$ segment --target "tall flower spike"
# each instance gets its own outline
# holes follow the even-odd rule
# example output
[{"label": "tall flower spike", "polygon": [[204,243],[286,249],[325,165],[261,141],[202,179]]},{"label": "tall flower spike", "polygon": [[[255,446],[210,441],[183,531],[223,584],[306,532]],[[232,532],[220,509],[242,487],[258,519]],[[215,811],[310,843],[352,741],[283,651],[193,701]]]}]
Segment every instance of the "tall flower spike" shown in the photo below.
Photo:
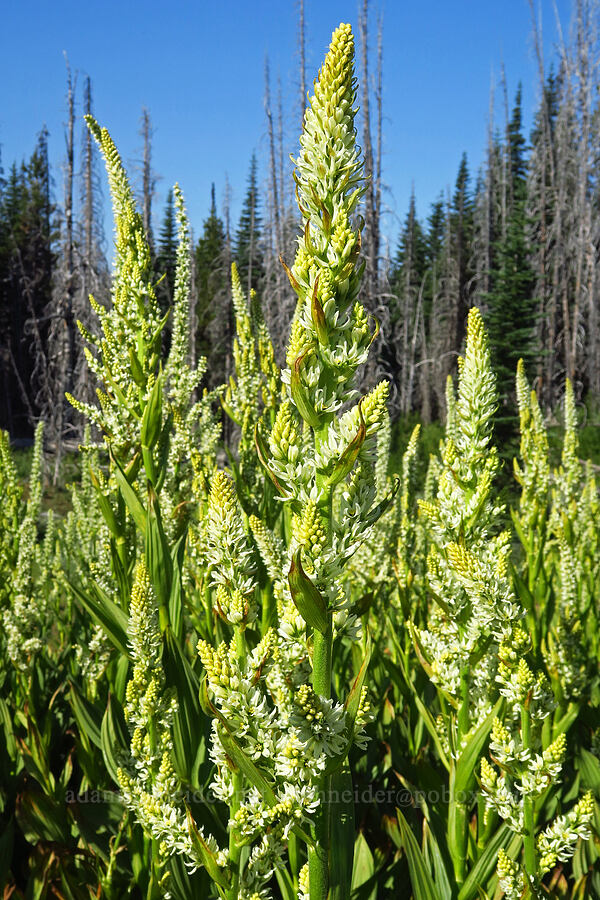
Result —
[{"label": "tall flower spike", "polygon": [[492,422],[497,406],[497,393],[494,374],[491,365],[489,343],[480,311],[475,307],[470,310],[468,318],[466,350],[460,373],[456,411],[457,417],[457,434],[456,439],[458,451],[467,450],[483,453],[487,452],[492,430]]},{"label": "tall flower spike", "polygon": [[103,431],[112,444],[113,451],[126,465],[129,461],[131,448],[140,442],[141,420],[158,372],[163,324],[153,282],[152,260],[141,217],[136,209],[132,190],[118,152],[107,130],[100,127],[93,117],[87,116],[86,121],[105,159],[115,218],[115,274],[112,292],[112,306],[107,310],[90,297],[90,302],[100,321],[103,335],[94,336],[81,327],[83,338],[92,344],[95,354],[86,347],[86,360],[102,386],[97,392],[101,408],[81,402],[67,394],[71,404]]},{"label": "tall flower spike", "polygon": [[334,33],[328,53],[315,84],[315,92],[306,111],[300,153],[295,174],[298,200],[303,219],[303,234],[299,237],[296,259],[289,277],[299,299],[288,359],[291,371],[282,373],[284,380],[290,382],[294,401],[304,419],[315,428],[339,409],[344,402],[352,397],[352,379],[357,367],[365,361],[372,338],[363,307],[356,303],[362,270],[356,265],[360,248],[360,231],[350,220],[365,189],[359,148],[356,144],[355,113],[356,86],[353,67],[354,42],[350,26],[342,23]]}]

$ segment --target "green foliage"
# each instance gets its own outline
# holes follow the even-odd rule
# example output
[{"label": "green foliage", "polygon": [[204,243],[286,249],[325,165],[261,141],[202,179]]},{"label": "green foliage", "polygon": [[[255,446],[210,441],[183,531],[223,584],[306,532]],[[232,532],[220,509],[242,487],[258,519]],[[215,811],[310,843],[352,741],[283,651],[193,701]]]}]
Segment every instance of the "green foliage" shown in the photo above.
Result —
[{"label": "green foliage", "polygon": [[253,152],[250,162],[247,191],[243,203],[237,230],[235,235],[234,250],[243,288],[248,294],[252,290],[257,291],[261,289],[264,276],[263,257],[261,242],[262,238],[261,231],[262,220],[260,212],[260,197],[258,187],[257,164],[256,156]]},{"label": "green foliage", "polygon": [[197,301],[196,306],[196,344],[199,354],[207,357],[212,386],[221,383],[225,377],[226,358],[231,338],[230,309],[227,297],[228,281],[226,253],[226,238],[224,224],[217,214],[214,183],[211,189],[211,203],[209,215],[203,224],[202,232],[195,249],[195,270]]},{"label": "green foliage", "polygon": [[[446,408],[445,429],[408,418],[391,427],[385,381],[362,397],[354,386],[375,334],[361,303],[360,215],[364,181],[355,128],[354,42],[349,25],[335,32],[306,113],[295,175],[302,222],[289,279],[298,299],[283,371],[279,370],[257,295],[232,267],[233,367],[230,380],[213,392],[201,388],[207,360],[191,365],[192,246],[182,192],[172,189],[177,238],[168,349],[148,244],[124,167],[108,132],[87,119],[105,158],[115,213],[117,259],[110,307],[93,302],[97,330],[84,328],[99,406],[72,398],[98,432],[86,431],[65,517],[45,512],[42,425],[38,428],[25,487],[6,434],[0,433],[0,645],[0,888],[6,896],[31,897],[264,900],[362,900],[394,896],[456,900],[595,897],[599,893],[597,831],[600,820],[600,693],[599,656],[600,500],[594,466],[584,461],[580,415],[571,381],[566,380],[558,449],[520,361],[516,384],[520,429],[513,501],[505,511],[497,487],[501,451],[493,428],[499,395],[489,339],[478,308],[470,309],[458,378],[437,386]],[[467,164],[461,164],[456,194],[447,215],[439,205],[426,235],[410,226],[429,265],[470,230]],[[208,265],[223,236],[214,210],[195,257]],[[515,179],[521,177],[517,113],[511,122]],[[236,427],[225,441],[217,405]]]},{"label": "green foliage", "polygon": [[535,294],[535,275],[529,260],[527,240],[528,225],[526,208],[527,198],[526,164],[524,155],[525,143],[522,131],[521,88],[519,87],[507,132],[507,165],[509,189],[509,202],[504,231],[499,234],[495,243],[490,292],[487,298],[489,309],[486,319],[490,335],[495,370],[497,374],[500,403],[497,421],[499,440],[504,444],[510,436],[516,434],[516,420],[514,412],[514,374],[518,360],[522,358],[529,374],[533,375],[539,355],[535,332],[537,301]]}]

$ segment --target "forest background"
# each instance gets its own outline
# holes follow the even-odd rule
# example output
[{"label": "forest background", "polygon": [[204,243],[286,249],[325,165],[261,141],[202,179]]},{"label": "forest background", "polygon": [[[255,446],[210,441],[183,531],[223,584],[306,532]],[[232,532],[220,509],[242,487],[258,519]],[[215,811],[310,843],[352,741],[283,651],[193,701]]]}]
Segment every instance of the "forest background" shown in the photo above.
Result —
[{"label": "forest background", "polygon": [[[520,357],[550,420],[562,400],[565,375],[571,378],[596,440],[597,399],[600,395],[600,79],[599,8],[595,0],[577,0],[569,7],[519,3],[523,32],[519,37],[531,81],[518,84],[498,52],[485,116],[461,113],[473,128],[466,140],[476,165],[457,149],[461,128],[449,129],[441,107],[429,107],[427,128],[393,118],[396,98],[405,88],[396,81],[403,39],[394,29],[395,16],[364,0],[357,9],[360,90],[359,138],[371,178],[365,202],[363,303],[381,325],[364,379],[366,388],[384,375],[392,383],[390,411],[397,421],[415,415],[425,424],[443,418],[445,375],[454,372],[463,345],[468,309],[480,306],[488,327],[501,398],[497,427],[508,450],[515,431],[514,372]],[[83,423],[65,399],[66,391],[90,400],[93,390],[76,321],[91,327],[88,294],[105,306],[110,300],[111,251],[97,153],[81,122],[82,113],[94,111],[94,84],[90,75],[71,67],[66,56],[64,141],[56,162],[49,151],[50,133],[42,123],[32,152],[4,159],[0,173],[0,424],[17,442],[29,441],[36,422],[44,419],[47,449],[54,454],[54,478],[58,481],[63,454],[81,440]],[[286,57],[287,72],[263,57],[262,108],[254,108],[251,126],[242,84],[223,102],[216,84],[198,87],[198,119],[204,119],[204,106],[222,108],[223,134],[206,127],[202,142],[237,158],[234,175],[247,165],[246,187],[223,176],[221,160],[213,174],[201,163],[197,180],[206,194],[207,208],[194,224],[192,361],[206,355],[211,388],[228,381],[232,365],[233,318],[230,299],[230,263],[236,259],[244,286],[260,295],[276,349],[282,356],[296,299],[279,259],[292,261],[298,225],[289,160],[308,91],[309,59],[318,36],[311,32],[312,6],[291,2],[278,26],[294,51]],[[173,301],[176,243],[173,197],[155,163],[155,131],[164,127],[153,117],[151,97],[140,113],[137,162],[139,200],[153,255],[161,305],[165,312]],[[456,171],[451,184],[435,186],[436,172],[423,179],[425,200],[419,200],[414,186],[401,213],[412,165],[421,172],[428,142]],[[447,34],[445,40],[457,44],[449,60],[464,77],[465,97],[469,97],[468,71],[477,55],[466,34]],[[423,40],[423,69],[445,23],[437,20]],[[184,122],[172,142],[174,156],[190,157]],[[226,122],[241,119],[248,138],[243,146],[226,129]],[[229,63],[226,23],[218,49],[224,69]],[[323,31],[323,44],[335,15],[348,14],[333,3]],[[419,77],[431,88],[422,70],[409,86],[418,106]],[[249,45],[244,50],[251,68],[261,56]],[[0,111],[0,140],[8,128]],[[5,79],[6,96],[19,94]],[[148,34],[142,23],[138,40],[147,42]],[[199,189],[182,181],[187,194]]]}]

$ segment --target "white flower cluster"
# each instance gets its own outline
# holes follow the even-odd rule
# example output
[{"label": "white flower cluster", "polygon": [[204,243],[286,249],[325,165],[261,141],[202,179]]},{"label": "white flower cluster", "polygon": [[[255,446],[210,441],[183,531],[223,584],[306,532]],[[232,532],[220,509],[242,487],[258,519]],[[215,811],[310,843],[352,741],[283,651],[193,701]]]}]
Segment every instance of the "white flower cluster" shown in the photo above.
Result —
[{"label": "white flower cluster", "polygon": [[230,757],[223,745],[223,739],[228,733],[262,772],[268,773],[274,799],[268,802],[254,786],[248,788],[229,825],[240,838],[254,845],[240,881],[249,897],[254,890],[260,896],[275,868],[281,864],[291,829],[309,820],[319,801],[312,780],[324,767],[328,757],[340,751],[343,746],[344,713],[342,708],[315,696],[306,682],[292,687],[302,675],[297,666],[284,657],[285,648],[275,631],[270,630],[244,660],[240,659],[234,642],[229,645],[222,643],[215,649],[202,640],[198,648],[220,716],[213,720],[211,756],[217,767],[211,787],[220,799],[231,806],[236,790]]},{"label": "white flower cluster", "polygon": [[[430,501],[421,501],[420,505],[429,525],[431,545],[428,557],[428,587],[434,602],[429,613],[428,627],[418,632],[432,680],[457,703],[468,699],[470,727],[489,713],[498,692],[495,682],[499,644],[513,633],[524,613],[514,594],[508,571],[510,538],[507,532],[497,533],[501,508],[494,502],[492,488],[498,465],[497,453],[492,444],[492,423],[497,397],[487,337],[479,311],[474,308],[469,313],[465,358],[460,362],[457,399],[449,383],[447,392],[449,417],[436,497]],[[440,734],[441,739],[447,741],[447,734]]]},{"label": "white flower cluster", "polygon": [[504,893],[506,900],[521,900],[525,894],[527,881],[523,872],[518,864],[509,858],[504,849],[500,849],[497,868],[499,883],[500,887]]},{"label": "white flower cluster", "polygon": [[[122,761],[118,776],[125,805],[134,812],[142,827],[161,843],[161,855],[165,858],[174,854],[182,854],[190,871],[204,863],[194,846],[182,804],[176,801],[181,785],[171,762],[172,745],[171,724],[177,707],[175,699],[169,699],[165,692],[165,680],[162,665],[162,641],[158,623],[157,605],[147,569],[143,559],[138,564],[131,598],[128,634],[133,662],[133,672],[126,689],[125,717],[131,734],[130,758]],[[226,865],[227,853],[219,849],[214,838],[205,836],[200,828],[200,835],[216,858],[218,865]]]},{"label": "white flower cluster", "polygon": [[[14,572],[7,573],[10,587],[7,606],[2,615],[8,657],[19,670],[26,671],[31,667],[35,654],[41,650],[44,640],[44,632],[48,616],[48,597],[40,585],[44,580],[44,548],[38,545],[38,522],[40,514],[42,497],[43,427],[41,422],[36,429],[32,461],[29,480],[29,495],[18,530],[16,545],[16,563]],[[47,525],[47,539],[54,529],[51,516]],[[41,578],[34,579],[35,569],[41,569]],[[3,464],[9,453],[6,443]],[[7,473],[10,478],[10,462]]]},{"label": "white flower cluster", "polygon": [[211,569],[212,584],[218,587],[216,600],[218,610],[225,620],[233,624],[251,621],[256,617],[257,609],[254,594],[256,584],[253,548],[244,526],[241,512],[232,480],[224,471],[216,471],[213,475],[205,520],[202,524],[206,545],[206,553]]},{"label": "white flower cluster", "polygon": [[557,817],[553,823],[538,836],[537,843],[539,858],[540,876],[552,869],[558,861],[566,862],[573,856],[578,840],[589,840],[591,833],[590,825],[594,814],[595,803],[591,794],[585,794],[568,813]]},{"label": "white flower cluster", "polygon": [[96,389],[100,408],[68,396],[71,403],[106,434],[118,456],[140,443],[142,422],[139,414],[150,398],[159,362],[163,323],[153,284],[153,270],[151,257],[140,214],[136,210],[133,194],[117,150],[106,129],[101,129],[90,115],[85,119],[105,159],[115,217],[115,276],[113,280],[112,304],[108,310],[90,298],[93,309],[99,320],[103,335],[95,337],[79,322],[82,336],[95,352],[86,347],[85,353],[89,368],[104,387]]}]

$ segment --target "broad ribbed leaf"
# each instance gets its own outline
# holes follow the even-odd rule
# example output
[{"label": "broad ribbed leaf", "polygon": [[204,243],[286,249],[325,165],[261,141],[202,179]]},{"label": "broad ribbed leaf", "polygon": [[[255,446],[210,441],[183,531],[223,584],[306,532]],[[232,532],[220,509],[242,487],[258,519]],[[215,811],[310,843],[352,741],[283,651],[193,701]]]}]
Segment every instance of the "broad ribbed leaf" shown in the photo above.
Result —
[{"label": "broad ribbed leaf", "polygon": [[146,512],[142,503],[136,492],[129,482],[125,473],[118,462],[115,457],[111,454],[111,459],[114,466],[114,472],[117,483],[122,496],[129,511],[133,518],[138,529],[145,535],[146,529]]},{"label": "broad ribbed leaf", "polygon": [[354,855],[352,873],[352,881],[351,886],[353,894],[363,887],[363,891],[359,892],[361,900],[376,900],[377,896],[377,888],[374,884],[368,888],[365,887],[373,878],[375,871],[373,856],[366,840],[362,832],[359,832],[354,845]]},{"label": "broad ribbed leaf", "polygon": [[330,886],[329,895],[330,900],[346,900],[350,897],[352,881],[355,833],[352,777],[348,764],[334,774],[329,779],[329,788],[331,795],[331,801],[329,806],[330,824],[330,847],[329,864]]},{"label": "broad ribbed leaf", "polygon": [[121,758],[127,753],[129,745],[129,737],[122,710],[115,698],[109,695],[107,707],[102,721],[101,732],[101,748],[106,767],[115,784],[119,784],[117,770],[121,764]]},{"label": "broad ribbed leaf", "polygon": [[396,811],[402,843],[408,863],[414,900],[441,900],[441,896],[437,891],[431,874],[427,866],[421,850],[401,811],[397,809]]},{"label": "broad ribbed leaf", "polygon": [[507,851],[509,856],[514,859],[518,854],[521,844],[521,837],[513,833],[507,824],[502,824],[494,834],[469,873],[458,895],[458,900],[474,900],[478,895],[479,888],[491,890],[488,885],[489,879],[495,875],[499,851],[503,848]]},{"label": "broad ribbed leaf", "polygon": [[128,622],[127,614],[108,597],[96,583],[91,587],[96,597],[81,590],[72,583],[68,586],[84,608],[104,630],[107,636],[119,652],[125,656],[129,656],[128,640],[127,636]]},{"label": "broad ribbed leaf", "polygon": [[192,815],[189,809],[187,809],[187,816],[189,833],[195,850],[202,860],[204,866],[216,885],[226,889],[229,885],[229,879],[226,871],[218,865],[214,854],[207,844],[198,830]]},{"label": "broad ribbed leaf", "polygon": [[174,752],[175,760],[179,774],[187,781],[192,781],[192,770],[199,750],[204,741],[204,727],[205,720],[199,701],[199,682],[189,662],[181,650],[171,631],[167,629],[163,657],[163,665],[168,686],[175,688],[178,704],[178,708],[173,722]]},{"label": "broad ribbed leaf", "polygon": [[101,736],[102,712],[93,704],[85,698],[74,681],[70,681],[69,686],[69,699],[74,716],[80,731],[85,734],[88,738],[96,747],[101,748]]},{"label": "broad ribbed leaf", "polygon": [[328,631],[328,619],[325,601],[318,589],[304,571],[301,562],[301,548],[298,548],[292,558],[288,578],[292,598],[303,619],[314,629],[324,634]]}]

